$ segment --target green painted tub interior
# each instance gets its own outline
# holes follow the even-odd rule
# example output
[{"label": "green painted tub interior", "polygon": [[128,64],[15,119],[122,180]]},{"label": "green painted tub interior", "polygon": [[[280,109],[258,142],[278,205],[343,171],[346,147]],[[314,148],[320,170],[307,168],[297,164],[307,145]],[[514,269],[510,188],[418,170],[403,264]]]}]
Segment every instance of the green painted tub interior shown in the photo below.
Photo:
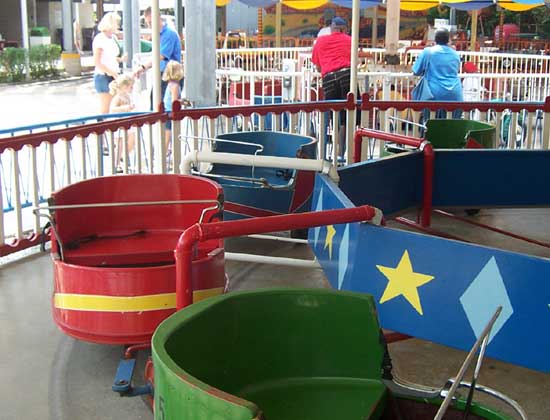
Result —
[{"label": "green painted tub interior", "polygon": [[[173,315],[161,324],[153,337],[152,348],[155,371],[155,419],[243,420],[258,419],[273,420],[354,419],[358,420],[393,419],[386,409],[388,402],[395,401],[381,380],[384,350],[373,297],[363,294],[314,289],[272,289],[248,292],[236,292],[201,301]],[[476,405],[472,411],[492,420],[506,418]],[[423,400],[421,404],[440,402]]]},{"label": "green painted tub interior", "polygon": [[465,147],[468,138],[472,138],[485,148],[492,148],[496,147],[496,129],[494,125],[474,120],[452,119],[432,119],[427,121],[426,139],[431,142],[435,149],[460,149]]}]

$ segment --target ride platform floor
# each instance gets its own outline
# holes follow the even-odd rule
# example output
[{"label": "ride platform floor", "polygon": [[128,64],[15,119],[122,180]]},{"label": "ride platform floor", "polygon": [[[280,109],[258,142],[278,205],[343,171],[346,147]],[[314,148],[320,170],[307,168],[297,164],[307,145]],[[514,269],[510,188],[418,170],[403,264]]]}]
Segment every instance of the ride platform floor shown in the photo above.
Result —
[{"label": "ride platform floor", "polygon": [[[122,349],[116,346],[102,346],[76,341],[63,335],[52,322],[50,304],[52,285],[52,267],[49,254],[34,255],[0,266],[0,384],[1,401],[0,420],[61,419],[65,420],[152,419],[151,411],[140,398],[121,398],[110,390],[111,385]],[[411,339],[389,345],[396,375],[404,379],[421,384],[440,387],[447,379],[456,375],[465,356],[464,352],[421,340]],[[518,401],[532,420],[550,419],[550,375],[515,366],[487,358],[482,367],[479,383],[498,389]],[[321,270],[272,267],[253,264],[230,262],[226,265],[232,290],[239,290],[272,287],[329,287]],[[550,234],[550,209],[531,210],[482,210],[475,219],[548,241]],[[434,216],[434,227],[476,242],[550,258],[550,249],[531,245],[439,216]],[[300,258],[313,258],[308,246],[245,238],[227,240],[226,249],[233,252],[244,252]],[[489,402],[476,393],[476,399]],[[141,372],[137,372],[135,378],[141,380]],[[141,358],[146,359],[147,353],[142,351]]]}]

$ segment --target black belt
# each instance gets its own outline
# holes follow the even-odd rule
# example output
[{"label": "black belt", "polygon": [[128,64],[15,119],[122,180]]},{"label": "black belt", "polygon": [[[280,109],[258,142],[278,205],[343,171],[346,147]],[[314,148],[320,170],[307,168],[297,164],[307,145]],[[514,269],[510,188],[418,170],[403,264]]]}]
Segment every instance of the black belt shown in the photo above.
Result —
[{"label": "black belt", "polygon": [[350,71],[350,67],[346,67],[326,73],[324,77],[331,75],[334,75],[348,71]]}]

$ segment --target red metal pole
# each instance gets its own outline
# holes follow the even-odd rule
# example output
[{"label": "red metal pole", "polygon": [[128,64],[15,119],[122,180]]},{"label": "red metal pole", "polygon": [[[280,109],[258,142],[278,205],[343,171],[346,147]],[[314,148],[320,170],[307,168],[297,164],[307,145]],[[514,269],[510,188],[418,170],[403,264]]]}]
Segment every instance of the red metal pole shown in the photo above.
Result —
[{"label": "red metal pole", "polygon": [[423,139],[369,129],[360,128],[356,130],[354,137],[354,163],[359,162],[361,157],[361,141],[364,136],[375,138],[379,140],[393,142],[399,144],[411,146],[421,149],[424,154],[424,162],[423,192],[422,211],[420,223],[424,227],[430,226],[431,220],[433,186],[434,164],[435,156],[433,146],[427,141]]},{"label": "red metal pole", "polygon": [[124,359],[128,360],[129,359],[133,358],[136,353],[140,350],[149,349],[151,348],[151,343],[149,342],[150,343],[145,343],[132,345],[126,348],[125,352],[124,353]]},{"label": "red metal pole", "polygon": [[539,241],[535,239],[530,238],[508,231],[501,229],[482,223],[462,217],[456,215],[451,213],[440,210],[435,210],[435,212],[441,215],[461,221],[469,224],[490,230],[510,237],[530,243],[544,247],[550,248],[550,243]]},{"label": "red metal pole", "polygon": [[393,220],[399,223],[416,229],[422,232],[424,232],[430,235],[465,242],[469,243],[470,242],[462,238],[436,230],[430,227],[424,227],[420,225],[420,224],[402,216],[397,216]]},{"label": "red metal pole", "polygon": [[421,219],[421,224],[424,228],[430,226],[431,221],[432,205],[433,184],[434,166],[434,160],[435,156],[433,146],[427,141],[423,143],[424,165],[423,188],[423,201]]},{"label": "red metal pole", "polygon": [[180,237],[174,252],[176,263],[176,301],[177,311],[192,303],[192,253],[194,245],[201,241],[238,236],[273,232],[285,230],[300,229],[320,226],[330,224],[340,224],[372,220],[376,213],[375,208],[366,205],[360,207],[285,215],[265,217],[205,224],[196,224],[186,229]]},{"label": "red metal pole", "polygon": [[414,147],[419,148],[426,140],[413,137],[370,129],[360,128],[356,130],[354,137],[354,162],[359,162],[361,151],[361,137],[369,137],[381,140]]}]

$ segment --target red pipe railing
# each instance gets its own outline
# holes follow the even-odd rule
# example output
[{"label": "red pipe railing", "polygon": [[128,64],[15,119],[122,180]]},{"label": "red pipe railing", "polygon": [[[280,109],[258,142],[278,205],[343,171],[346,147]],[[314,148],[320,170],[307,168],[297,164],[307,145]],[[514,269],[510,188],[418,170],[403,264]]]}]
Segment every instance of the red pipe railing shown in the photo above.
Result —
[{"label": "red pipe railing", "polygon": [[257,114],[264,116],[270,113],[279,115],[285,113],[294,113],[319,111],[321,112],[334,111],[353,110],[357,108],[355,97],[352,93],[348,93],[346,100],[316,102],[296,103],[274,104],[246,106],[213,107],[211,108],[181,108],[181,102],[175,101],[173,105],[173,110],[170,115],[172,120],[181,120],[186,117],[197,120],[205,116],[211,118],[215,118],[221,116],[229,117],[242,116],[250,116]]},{"label": "red pipe railing", "polygon": [[550,112],[550,96],[546,98],[543,103],[539,102],[495,102],[485,101],[481,102],[431,101],[385,101],[371,100],[367,94],[362,94],[361,99],[360,111],[374,111],[372,110],[386,111],[390,109],[395,109],[398,111],[404,111],[409,109],[415,111],[422,111],[426,109],[433,111],[440,109],[444,109],[448,111],[461,110],[465,112],[477,110],[484,112],[491,110],[498,112],[509,110],[513,112],[518,112],[522,111],[533,112],[541,110],[546,113]]},{"label": "red pipe railing", "polygon": [[[168,115],[164,112],[164,108],[160,104],[160,110],[142,115],[126,117],[117,119],[66,128],[54,129],[49,131],[32,133],[15,136],[10,138],[0,139],[0,154],[7,149],[20,150],[25,146],[30,146],[37,147],[44,142],[54,144],[62,139],[70,140],[76,137],[80,137],[85,138],[92,134],[102,134],[108,131],[114,132],[119,129],[129,129],[133,126],[141,127],[146,124],[153,124],[159,122],[164,122],[168,120]],[[105,118],[109,118],[108,113]]]},{"label": "red pipe railing", "polygon": [[423,195],[422,206],[422,212],[420,218],[420,224],[424,227],[430,226],[431,220],[432,203],[433,183],[434,165],[435,154],[432,145],[426,140],[397,134],[382,132],[377,130],[358,128],[354,135],[354,157],[353,159],[355,163],[360,161],[362,144],[362,137],[369,137],[384,141],[393,142],[398,144],[411,146],[423,151],[424,157]]},{"label": "red pipe railing", "polygon": [[[36,147],[45,142],[53,144],[62,139],[85,138],[92,134],[100,134],[110,131],[155,123],[169,119],[180,120],[186,117],[196,120],[203,116],[214,118],[220,116],[232,117],[240,115],[249,116],[256,114],[264,115],[271,113],[279,115],[286,112],[294,113],[320,111],[337,111],[358,109],[361,111],[372,112],[394,108],[400,111],[408,109],[419,111],[425,109],[436,110],[441,108],[458,109],[465,111],[474,110],[502,112],[507,109],[516,112],[524,110],[528,112],[541,111],[550,115],[550,98],[546,99],[544,103],[496,102],[424,102],[402,101],[374,101],[369,99],[368,95],[363,95],[360,103],[356,103],[353,94],[349,94],[345,101],[317,102],[290,104],[283,104],[214,108],[184,109],[177,103],[172,114],[166,114],[161,107],[158,112],[136,116],[66,128],[55,129],[45,132],[39,132],[19,135],[7,138],[0,139],[0,153],[4,153],[7,149],[20,150],[25,146]],[[18,239],[10,243],[0,244],[0,257],[29,247],[39,243],[40,237],[39,232],[33,232],[26,237]]]},{"label": "red pipe railing", "polygon": [[360,207],[285,215],[203,224],[196,224],[186,229],[179,239],[174,253],[176,262],[176,301],[177,311],[192,303],[192,262],[193,248],[198,242],[215,239],[288,230],[310,228],[330,224],[340,224],[372,220],[376,213],[375,208],[366,205]]},{"label": "red pipe railing", "polygon": [[541,241],[524,236],[508,231],[499,228],[462,217],[456,215],[442,210],[434,210],[434,212],[440,215],[450,218],[482,228],[507,236],[530,243],[544,247],[550,248],[550,243]]}]

